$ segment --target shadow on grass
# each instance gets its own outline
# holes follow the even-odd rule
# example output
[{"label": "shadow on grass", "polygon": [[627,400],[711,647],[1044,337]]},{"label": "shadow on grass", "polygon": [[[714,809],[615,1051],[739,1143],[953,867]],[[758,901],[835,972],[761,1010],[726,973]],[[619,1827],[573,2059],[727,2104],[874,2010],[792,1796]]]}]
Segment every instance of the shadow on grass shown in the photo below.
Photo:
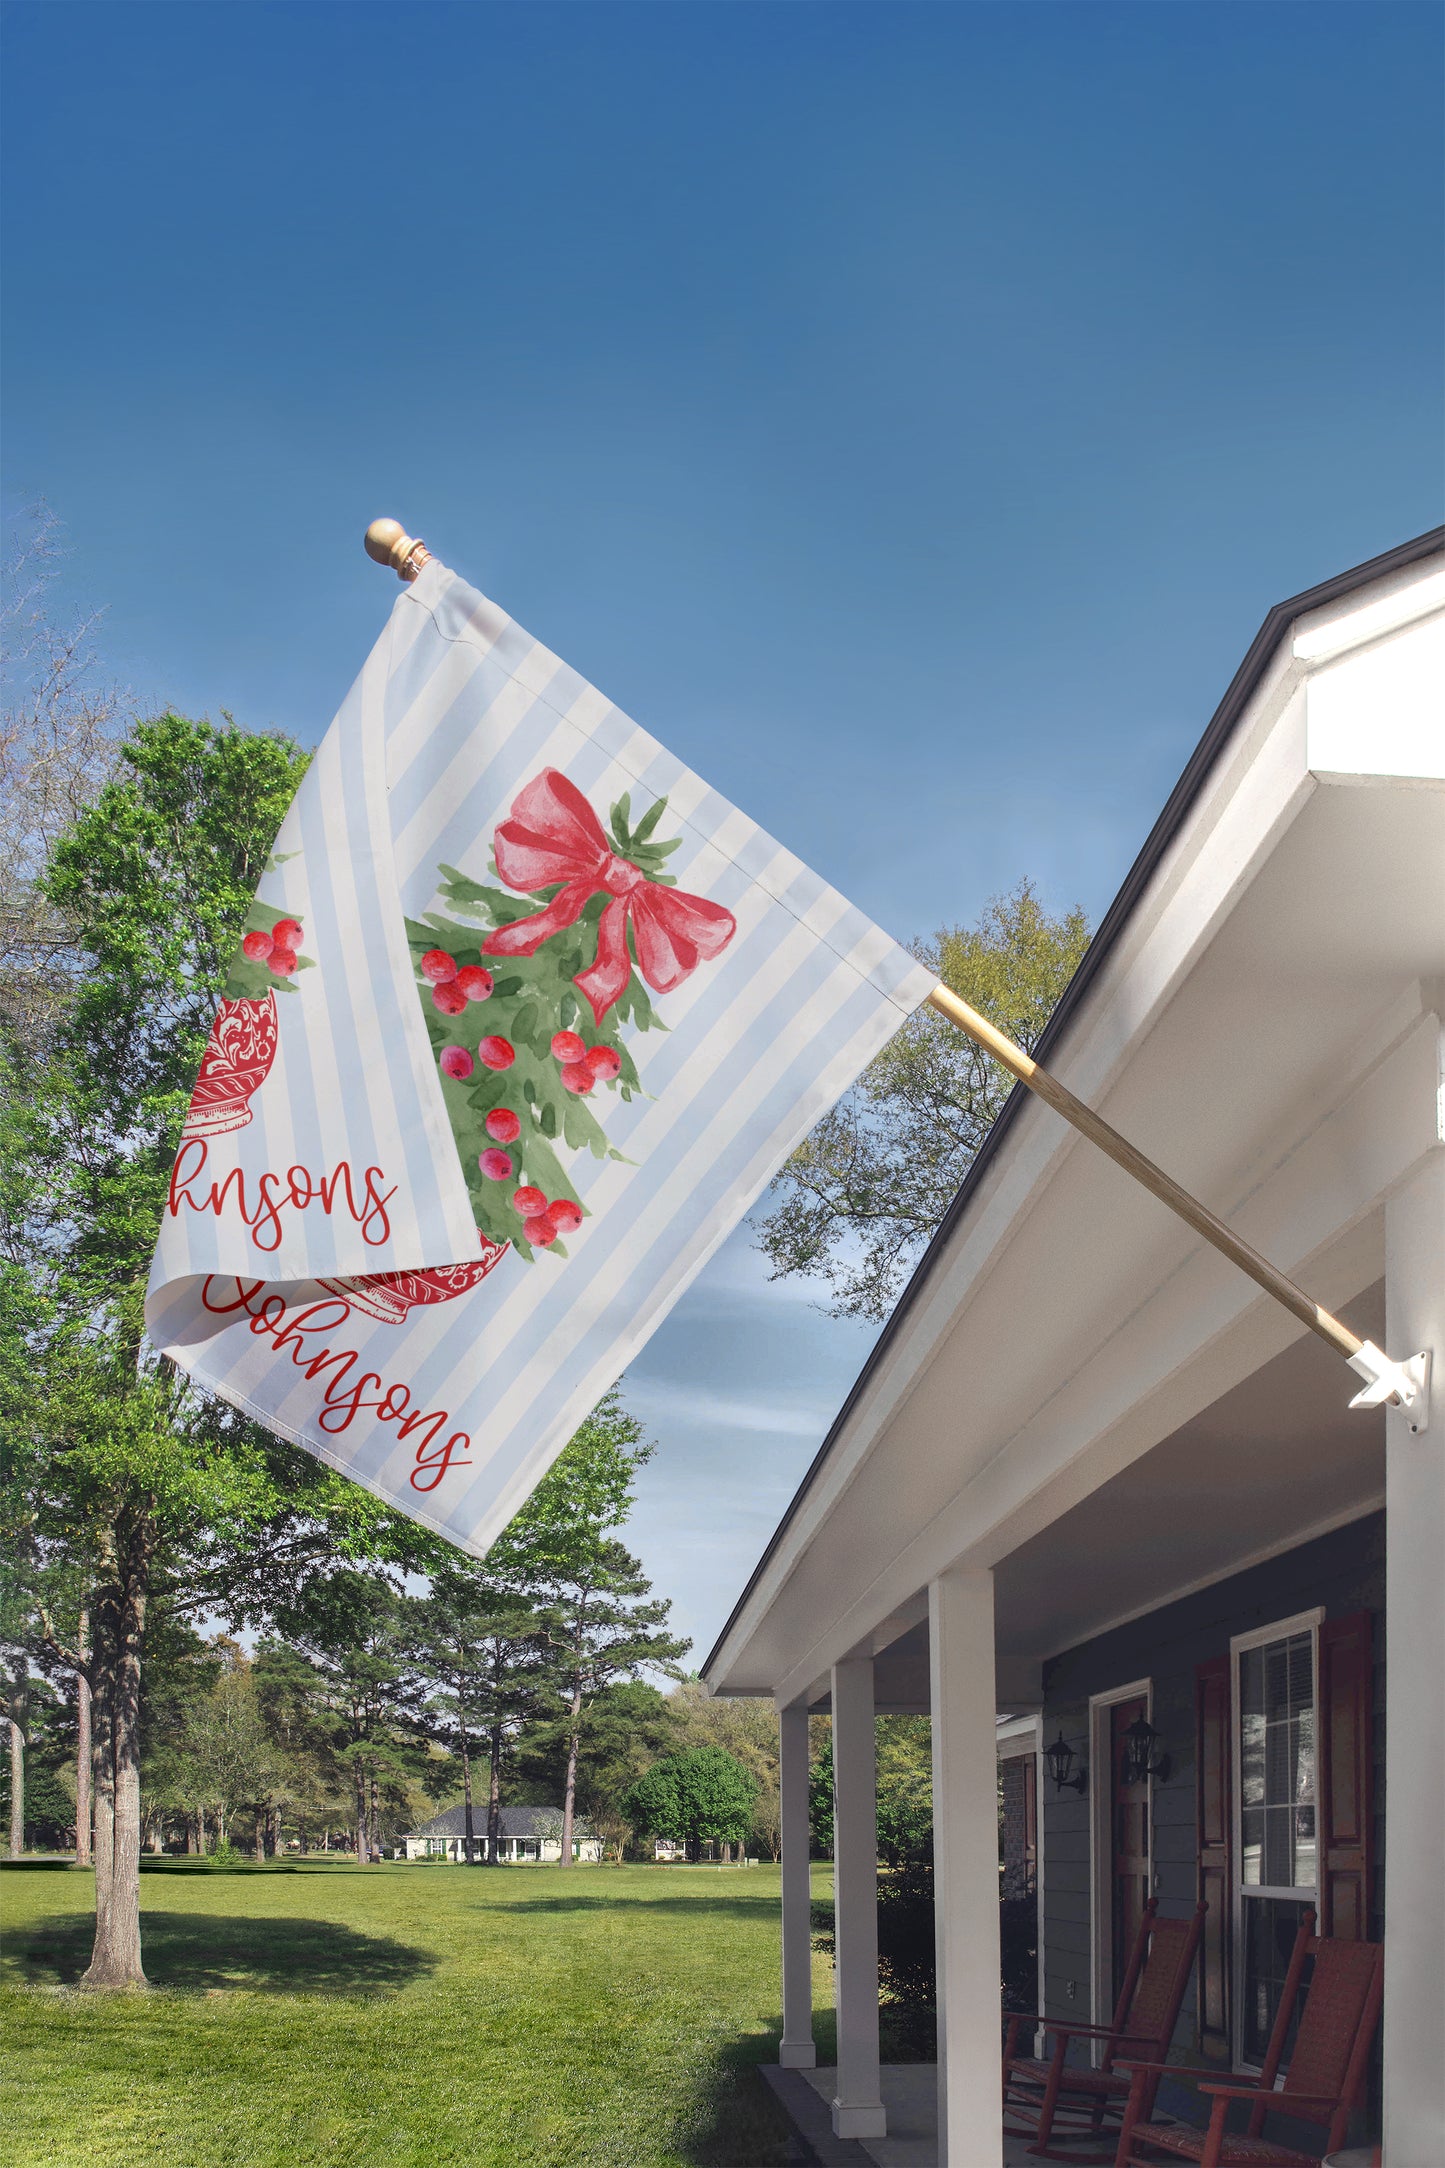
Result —
[{"label": "shadow on grass", "polygon": [[[384,1937],[365,1935],[339,1924],[302,1918],[268,1919],[146,1912],[142,1921],[143,1963],[153,1987],[194,1992],[231,1989],[321,1996],[395,1991],[435,1972],[438,1963],[431,1953]],[[89,1963],[94,1929],[93,1914],[78,1914],[40,1922],[29,1935],[8,1937],[6,1972],[38,1985],[73,1985]]]},{"label": "shadow on grass", "polygon": [[775,1890],[750,1897],[700,1893],[686,1897],[614,1896],[603,1894],[586,1894],[528,1897],[518,1900],[518,1909],[542,1912],[617,1912],[633,1909],[647,1913],[678,1912],[694,1917],[703,1912],[723,1913],[740,1918],[756,1919],[761,1914],[777,1917],[778,1898]]},{"label": "shadow on grass", "polygon": [[692,2101],[676,2117],[669,2135],[681,2157],[696,2168],[801,2168],[818,2160],[760,2074],[759,2064],[776,2063],[782,2018],[777,2015],[765,2029],[717,2046]]}]

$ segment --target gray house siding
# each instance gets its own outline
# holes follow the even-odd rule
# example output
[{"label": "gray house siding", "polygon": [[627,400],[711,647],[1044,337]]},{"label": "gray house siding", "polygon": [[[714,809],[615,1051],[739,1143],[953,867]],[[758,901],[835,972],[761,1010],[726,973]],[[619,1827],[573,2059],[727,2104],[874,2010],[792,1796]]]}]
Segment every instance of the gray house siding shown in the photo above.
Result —
[{"label": "gray house siding", "polygon": [[[1152,1680],[1152,1721],[1172,1766],[1154,1788],[1154,1862],[1161,1913],[1178,1916],[1190,1913],[1196,1902],[1195,1667],[1227,1652],[1231,1637],[1320,1605],[1328,1618],[1366,1609],[1373,1614],[1374,1848],[1370,1934],[1382,1933],[1384,1842],[1383,1754],[1385,1709],[1384,1515],[1377,1512],[1061,1653],[1044,1667],[1044,1741],[1052,1742],[1060,1727],[1082,1764],[1090,1764],[1089,1699],[1140,1678]],[[1091,1796],[1097,1773],[1089,1767],[1089,1795],[1057,1791],[1046,1773],[1042,1781],[1044,2010],[1051,2016],[1088,2021],[1092,1971],[1090,1902]],[[1192,1983],[1175,2038],[1175,2054],[1196,2055],[1195,1987]]]}]

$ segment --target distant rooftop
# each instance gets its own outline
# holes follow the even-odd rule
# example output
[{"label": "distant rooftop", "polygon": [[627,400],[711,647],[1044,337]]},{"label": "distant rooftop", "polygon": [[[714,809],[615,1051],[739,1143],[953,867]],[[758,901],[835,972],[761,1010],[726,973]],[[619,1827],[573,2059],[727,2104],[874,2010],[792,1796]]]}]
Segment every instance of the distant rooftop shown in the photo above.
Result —
[{"label": "distant rooftop", "polygon": [[[524,1806],[502,1807],[500,1835],[505,1839],[561,1836],[562,1807]],[[410,1838],[456,1838],[465,1836],[465,1803],[457,1803],[415,1829],[403,1833]],[[478,1800],[473,1807],[473,1837],[484,1838],[487,1832],[488,1818],[486,1800]],[[574,1819],[574,1838],[593,1838],[596,1833],[583,1817]]]}]

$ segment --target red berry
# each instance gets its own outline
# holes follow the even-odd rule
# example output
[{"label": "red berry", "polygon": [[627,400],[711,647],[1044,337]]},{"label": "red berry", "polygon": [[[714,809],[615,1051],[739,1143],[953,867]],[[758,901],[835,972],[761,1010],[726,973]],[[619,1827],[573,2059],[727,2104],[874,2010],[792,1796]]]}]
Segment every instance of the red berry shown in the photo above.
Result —
[{"label": "red berry", "polygon": [[561,1030],[554,1035],[550,1043],[553,1056],[560,1062],[566,1064],[575,1064],[583,1061],[586,1051],[585,1045],[578,1033],[568,1030]]},{"label": "red berry", "polygon": [[550,1211],[528,1218],[524,1226],[525,1237],[529,1243],[545,1247],[550,1246],[558,1237],[559,1230]]},{"label": "red berry", "polygon": [[478,1164],[481,1172],[490,1179],[499,1181],[509,1178],[513,1172],[513,1160],[507,1152],[493,1148],[488,1148],[479,1155]]},{"label": "red berry", "polygon": [[441,1052],[439,1065],[444,1075],[455,1080],[464,1080],[472,1074],[474,1067],[473,1057],[466,1049],[456,1046],[448,1046]]},{"label": "red berry", "polygon": [[457,972],[455,983],[469,1001],[479,1002],[486,999],[493,993],[494,982],[492,974],[481,966],[472,965],[464,967]]},{"label": "red berry", "polygon": [[515,1049],[505,1037],[493,1035],[481,1039],[478,1048],[478,1055],[483,1064],[491,1070],[500,1071],[509,1068],[515,1060]]},{"label": "red berry", "polygon": [[532,1185],[519,1187],[513,1197],[514,1206],[524,1221],[547,1212],[547,1199],[541,1190]]},{"label": "red berry", "polygon": [[249,931],[244,937],[242,943],[243,954],[249,959],[255,961],[263,961],[270,956],[274,944],[272,935],[264,931]]},{"label": "red berry", "polygon": [[591,1092],[596,1081],[593,1071],[583,1059],[564,1066],[561,1072],[561,1081],[565,1089],[577,1095],[585,1095]]},{"label": "red berry", "polygon": [[519,1118],[515,1112],[506,1108],[497,1108],[487,1114],[484,1125],[488,1135],[500,1144],[510,1144],[518,1138],[521,1126]]},{"label": "red berry", "polygon": [[444,1015],[451,1017],[459,1016],[466,1008],[466,996],[456,989],[453,983],[434,984],[432,991],[432,998],[437,1009]]},{"label": "red berry", "polygon": [[271,931],[271,937],[275,947],[298,951],[303,935],[303,929],[300,923],[292,918],[282,918],[276,922]]},{"label": "red berry", "polygon": [[456,979],[458,975],[457,965],[450,955],[439,949],[433,949],[425,953],[421,961],[422,974],[435,985],[446,984]]},{"label": "red berry", "polygon": [[583,1214],[580,1207],[569,1199],[558,1199],[548,1207],[548,1216],[559,1234],[566,1235],[574,1232],[582,1224]]},{"label": "red berry", "polygon": [[588,1050],[585,1059],[588,1067],[599,1082],[610,1081],[619,1075],[622,1064],[620,1056],[615,1049],[604,1045],[597,1045]]},{"label": "red berry", "polygon": [[273,946],[268,961],[270,970],[279,977],[286,978],[293,974],[297,966],[297,957],[294,950]]}]

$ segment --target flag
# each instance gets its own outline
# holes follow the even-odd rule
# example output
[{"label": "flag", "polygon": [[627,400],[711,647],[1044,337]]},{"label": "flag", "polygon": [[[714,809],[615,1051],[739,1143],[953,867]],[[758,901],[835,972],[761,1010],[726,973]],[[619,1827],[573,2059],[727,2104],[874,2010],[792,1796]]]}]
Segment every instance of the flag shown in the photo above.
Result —
[{"label": "flag", "polygon": [[146,1303],[150,1338],[196,1380],[475,1555],[481,1555],[795,1146],[933,987],[933,974],[498,609],[433,559],[407,589],[308,771],[266,866],[208,1042],[172,1174]]}]

